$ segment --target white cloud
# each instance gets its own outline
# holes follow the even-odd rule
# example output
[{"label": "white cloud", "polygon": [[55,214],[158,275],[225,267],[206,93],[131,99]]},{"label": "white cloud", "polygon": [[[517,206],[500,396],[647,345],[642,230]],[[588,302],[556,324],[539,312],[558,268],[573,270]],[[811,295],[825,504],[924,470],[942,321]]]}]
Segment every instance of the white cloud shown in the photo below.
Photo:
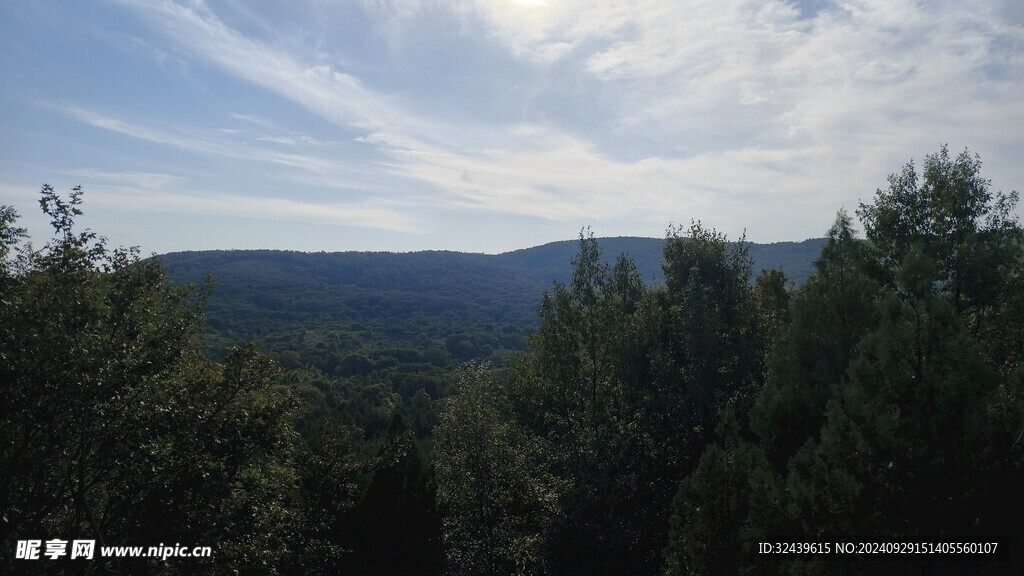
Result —
[{"label": "white cloud", "polygon": [[89,169],[70,170],[70,175],[85,179],[91,182],[100,182],[110,185],[161,191],[173,186],[180,185],[185,179],[180,176],[160,173],[138,172],[114,172]]},{"label": "white cloud", "polygon": [[116,209],[152,213],[163,212],[186,213],[239,218],[257,218],[271,220],[287,220],[307,223],[337,225],[410,233],[422,233],[418,224],[406,215],[387,207],[370,202],[349,204],[338,203],[318,204],[283,198],[255,198],[250,196],[218,194],[196,195],[129,188],[101,188],[94,189],[90,202]]},{"label": "white cloud", "polygon": [[210,215],[239,218],[279,219],[316,224],[339,225],[411,233],[421,233],[420,225],[407,215],[382,201],[316,203],[273,197],[256,197],[238,194],[182,192],[191,186],[185,178],[164,174],[128,172],[109,172],[93,170],[80,170],[73,173],[83,179],[83,186],[88,192],[90,205],[102,207],[106,210],[152,213],[166,212]]},{"label": "white cloud", "polygon": [[[86,124],[137,139],[170,146],[201,155],[226,158],[251,163],[276,165],[292,170],[292,178],[299,181],[348,190],[359,190],[369,192],[381,192],[379,177],[372,168],[338,161],[322,154],[291,152],[280,152],[280,146],[267,147],[257,146],[246,143],[245,134],[238,130],[230,129],[208,130],[181,126],[171,127],[155,127],[138,124],[72,105],[55,105],[54,108]],[[297,139],[258,136],[251,139],[258,142],[321,145],[317,141],[307,137],[301,137]]]},{"label": "white cloud", "polygon": [[[337,127],[343,135],[374,150],[377,159],[358,180],[385,197],[406,198],[412,210],[429,201],[433,206],[532,216],[549,220],[663,221],[703,215],[732,226],[776,220],[764,235],[775,240],[820,232],[835,209],[867,195],[910,156],[933,151],[940,141],[980,150],[993,165],[1021,153],[1016,127],[1024,126],[1024,111],[1019,96],[1024,85],[1024,28],[982,2],[927,5],[907,0],[854,0],[832,3],[808,17],[791,3],[778,0],[631,0],[552,0],[538,4],[499,0],[431,2],[424,0],[363,1],[363,7],[382,35],[398,38],[444,14],[463,20],[465,34],[487,31],[483,38],[543,77],[559,79],[538,85],[530,106],[542,107],[565,96],[552,91],[586,85],[586,91],[573,99],[572,120],[552,108],[542,121],[477,122],[451,119],[421,103],[415,85],[391,94],[340,63],[359,60],[357,47],[324,56],[321,46],[262,43],[225,24],[207,4],[123,0],[159,27],[180,52],[295,103]],[[362,171],[343,159],[227,146],[79,112],[76,117],[97,127],[200,152],[279,164],[317,176]],[[297,144],[296,136],[276,129],[257,138],[273,144]],[[384,171],[401,178],[382,184],[371,175]],[[480,80],[502,86],[504,69]],[[812,218],[813,223],[794,223],[794,218]]]},{"label": "white cloud", "polygon": [[187,6],[168,0],[116,0],[129,5],[147,15],[183,50],[262,88],[279,94],[304,106],[315,114],[346,128],[372,129],[397,120],[387,103],[378,95],[368,91],[358,79],[327,64],[300,61],[290,55],[249,38],[224,24],[202,1],[192,2]]}]

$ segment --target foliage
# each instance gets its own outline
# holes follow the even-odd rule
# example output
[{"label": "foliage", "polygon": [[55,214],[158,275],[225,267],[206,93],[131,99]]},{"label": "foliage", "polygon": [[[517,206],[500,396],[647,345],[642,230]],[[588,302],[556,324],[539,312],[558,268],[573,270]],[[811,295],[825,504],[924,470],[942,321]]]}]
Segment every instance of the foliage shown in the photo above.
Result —
[{"label": "foliage", "polygon": [[449,400],[436,433],[436,460],[438,483],[438,503],[442,508],[448,572],[453,574],[508,575],[543,573],[541,553],[545,535],[556,512],[562,486],[550,472],[544,469],[543,458],[548,448],[542,439],[532,435],[504,417],[504,395],[485,364],[469,364],[459,371],[459,392]]},{"label": "foliage", "polygon": [[[568,284],[558,284],[541,299],[538,330],[530,337],[530,350],[511,365],[505,387],[481,386],[477,397],[464,392],[452,399],[438,434],[438,467],[466,449],[484,462],[518,460],[505,485],[542,478],[545,486],[554,486],[557,506],[532,521],[510,522],[508,516],[491,517],[478,508],[458,513],[472,518],[477,530],[496,530],[505,538],[532,542],[530,571],[563,574],[649,574],[659,570],[659,552],[667,541],[670,505],[680,478],[693,469],[709,434],[725,410],[743,403],[760,380],[767,338],[757,337],[763,323],[765,331],[776,330],[785,296],[784,275],[765,275],[757,292],[750,283],[750,263],[744,243],[730,244],[723,236],[694,223],[685,239],[672,229],[664,245],[665,285],[647,288],[630,259],[622,256],[612,265],[602,257],[594,236],[582,233]],[[456,416],[463,427],[469,416],[461,411],[469,398],[477,398],[475,416],[488,423],[480,429],[516,437],[520,446],[540,446],[534,451],[513,457],[495,440],[481,441],[481,432],[454,434]],[[438,474],[440,494],[476,475],[461,467],[459,473]],[[530,499],[508,496],[505,509],[529,508]],[[446,524],[446,533],[456,550],[467,537]],[[443,501],[453,507],[453,496]]]},{"label": "foliage", "polygon": [[[1011,216],[1017,194],[990,194],[977,157],[965,152],[952,160],[945,147],[927,158],[921,180],[911,164],[889,179],[889,188],[878,191],[873,203],[859,207],[868,242],[855,240],[850,218],[841,211],[830,231],[813,277],[792,296],[788,322],[769,362],[768,378],[749,412],[750,432],[736,425],[719,429],[718,440],[707,448],[696,471],[684,481],[677,496],[667,565],[668,573],[759,572],[818,573],[837,570],[848,573],[962,572],[966,564],[934,564],[931,558],[876,563],[860,558],[791,555],[770,563],[755,550],[758,542],[994,542],[1012,550],[1021,545],[1017,524],[1024,504],[1015,487],[1022,480],[1022,458],[1018,439],[1024,429],[1021,389],[1021,278],[1024,267],[1024,241],[1019,223]],[[969,558],[971,570],[1013,571],[1006,561]]]},{"label": "foliage", "polygon": [[820,256],[815,265],[817,271],[800,290],[793,294],[788,323],[782,328],[777,348],[769,361],[770,375],[750,414],[751,425],[767,451],[768,459],[781,467],[822,424],[825,406],[831,386],[843,382],[846,368],[860,339],[875,325],[877,316],[871,304],[878,286],[864,273],[867,262],[864,244],[855,239],[851,218],[841,211],[829,231]]},{"label": "foliage", "polygon": [[352,572],[362,574],[406,574],[411,575],[440,573],[442,563],[441,518],[435,502],[437,494],[433,470],[429,468],[415,440],[415,435],[402,416],[396,413],[384,441],[373,463],[374,474],[356,513],[354,540],[355,551]]},{"label": "foliage", "polygon": [[[44,185],[40,204],[51,220],[56,235],[40,250],[25,248],[17,267],[5,258],[0,299],[3,356],[0,373],[5,401],[0,416],[2,447],[0,471],[4,565],[11,570],[13,540],[34,538],[95,539],[98,546],[139,545],[180,542],[216,546],[214,558],[162,565],[161,571],[190,573],[194,571],[273,573],[293,563],[304,513],[296,493],[298,448],[293,426],[298,407],[294,395],[278,385],[279,373],[273,362],[251,345],[231,350],[222,362],[205,361],[193,336],[201,324],[204,293],[167,283],[163,267],[154,260],[139,260],[137,250],[110,249],[92,231],[76,231],[73,220],[81,214],[82,190],[76,187],[67,200]],[[85,570],[153,571],[155,559],[117,560],[96,558]],[[8,248],[19,235],[6,208],[0,235]]]},{"label": "foliage", "polygon": [[[41,203],[57,234],[39,251],[26,245],[14,210],[0,206],[0,385],[6,401],[0,411],[0,506],[6,555],[24,538],[96,538],[99,544],[212,543],[215,558],[163,564],[148,560],[93,562],[85,571],[256,573],[622,574],[1015,572],[1019,558],[970,557],[951,564],[920,556],[877,563],[858,555],[763,555],[762,542],[996,542],[1012,556],[1024,543],[1017,528],[1024,506],[1024,232],[1014,215],[1018,194],[991,192],[977,156],[941,148],[917,171],[911,162],[857,211],[867,239],[859,240],[851,216],[840,210],[824,241],[756,247],[693,222],[687,229],[670,227],[666,239],[611,239],[601,245],[585,230],[573,248],[564,242],[502,255],[243,252],[170,255],[180,279],[218,272],[219,293],[172,284],[160,261],[139,259],[137,250],[109,250],[101,237],[74,229],[82,198],[77,187],[66,200],[44,185]],[[778,268],[751,274],[766,253],[789,254],[785,271],[798,270],[795,284]],[[661,252],[661,272],[653,272],[652,245]],[[818,254],[804,283],[808,249]],[[634,254],[608,258],[607,245]],[[212,324],[202,333],[207,302]]]},{"label": "foliage", "polygon": [[546,466],[566,485],[563,508],[549,540],[547,564],[552,573],[568,574],[608,570],[617,563],[634,565],[651,548],[640,543],[652,510],[648,509],[641,486],[645,454],[636,449],[641,445],[638,405],[639,397],[631,392],[643,367],[631,361],[638,342],[638,309],[647,290],[630,260],[621,256],[613,266],[604,261],[592,235],[582,235],[568,286],[559,284],[541,299],[538,330],[531,338],[531,355],[523,357],[512,373],[513,413],[535,435],[548,439],[552,445]]},{"label": "foliage", "polygon": [[[227,347],[249,339],[256,340],[287,368],[314,368],[335,379],[388,369],[372,355],[385,351],[402,363],[420,363],[442,368],[471,359],[485,360],[500,366],[512,353],[523,349],[528,331],[536,326],[535,312],[539,296],[555,282],[568,284],[576,243],[568,241],[497,255],[421,252],[403,254],[346,252],[309,254],[280,251],[215,251],[172,253],[160,257],[173,281],[202,282],[209,274],[215,276],[217,289],[210,297],[203,338],[208,350],[218,355]],[[796,243],[750,245],[751,256],[758,268],[784,268],[789,278],[801,284],[819,248],[820,239]],[[641,279],[648,285],[664,277],[659,262],[665,241],[651,238],[608,238],[601,241],[610,254],[629,254]],[[372,365],[352,363],[356,357],[371,359]],[[602,260],[612,266],[615,257]]]}]

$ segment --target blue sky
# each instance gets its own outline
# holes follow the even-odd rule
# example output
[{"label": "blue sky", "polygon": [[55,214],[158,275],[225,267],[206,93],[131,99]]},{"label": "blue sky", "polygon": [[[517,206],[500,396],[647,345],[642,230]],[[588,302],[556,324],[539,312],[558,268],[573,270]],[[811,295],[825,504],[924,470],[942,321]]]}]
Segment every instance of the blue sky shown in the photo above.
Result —
[{"label": "blue sky", "polygon": [[63,191],[79,183],[86,189],[83,223],[118,245],[139,245],[144,253],[217,248],[272,248],[316,251],[444,249],[493,253],[574,237],[587,224],[599,235],[662,236],[667,226],[699,219],[734,238],[744,231],[756,243],[822,236],[837,210],[869,199],[890,173],[948,143],[954,152],[967,147],[980,154],[994,189],[1021,189],[1024,172],[1024,2],[990,1],[562,0],[249,0],[7,0],[0,7],[0,204],[15,205],[38,244],[49,230],[35,203],[44,181]]}]

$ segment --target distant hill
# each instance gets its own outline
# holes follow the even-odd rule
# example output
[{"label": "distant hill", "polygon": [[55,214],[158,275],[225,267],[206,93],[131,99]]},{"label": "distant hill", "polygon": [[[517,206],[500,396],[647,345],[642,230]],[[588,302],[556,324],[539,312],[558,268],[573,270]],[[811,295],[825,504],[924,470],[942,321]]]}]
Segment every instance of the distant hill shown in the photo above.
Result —
[{"label": "distant hill", "polygon": [[[540,296],[556,282],[567,282],[579,243],[573,239],[495,255],[434,251],[404,253],[370,252],[311,253],[263,250],[175,252],[160,257],[174,281],[201,283],[209,274],[215,278],[215,291],[209,303],[207,318],[211,349],[217,349],[249,339],[259,340],[271,348],[305,340],[306,333],[331,332],[330,344],[344,350],[404,343],[421,350],[435,342],[446,342],[459,333],[468,334],[455,356],[516,349],[533,323]],[[809,274],[824,240],[814,239],[801,242],[750,245],[755,275],[763,268],[782,268],[793,282],[801,284]],[[622,253],[631,257],[647,283],[660,281],[663,239],[619,237],[597,239],[603,255],[610,261]]]},{"label": "distant hill", "polygon": [[[567,282],[571,271],[571,261],[575,257],[578,247],[578,240],[566,240],[499,254],[495,258],[516,268],[521,269],[523,274],[548,284],[555,281]],[[824,239],[809,239],[801,242],[783,242],[767,244],[750,244],[750,252],[754,263],[753,270],[754,277],[763,269],[781,268],[790,280],[800,286],[813,270],[813,262],[817,259]],[[640,275],[649,283],[662,281],[661,257],[664,239],[636,237],[612,237],[597,239],[604,258],[611,262],[621,254],[629,256],[634,262]]]}]

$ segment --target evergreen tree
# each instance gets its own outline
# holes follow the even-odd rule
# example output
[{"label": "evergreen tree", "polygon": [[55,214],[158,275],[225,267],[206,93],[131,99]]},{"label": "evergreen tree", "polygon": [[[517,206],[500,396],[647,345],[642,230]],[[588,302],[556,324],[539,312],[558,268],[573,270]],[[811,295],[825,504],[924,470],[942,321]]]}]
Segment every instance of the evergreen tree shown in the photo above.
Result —
[{"label": "evergreen tree", "polygon": [[[1020,498],[1012,491],[1003,491],[1002,479],[1020,474],[1004,456],[1011,452],[1008,432],[993,414],[1000,403],[998,379],[980,344],[966,331],[951,299],[935,290],[935,264],[923,252],[911,249],[897,273],[897,288],[878,301],[881,317],[879,328],[864,339],[849,369],[850,381],[835,388],[818,441],[807,444],[791,462],[788,484],[791,496],[791,513],[803,521],[805,536],[822,540],[859,541],[870,538],[892,541],[999,541],[1011,547],[1006,530],[1016,523],[1016,514],[1007,514],[1007,508],[1020,510]],[[992,497],[1000,500],[1003,510],[993,506]]]},{"label": "evergreen tree", "polygon": [[547,544],[548,568],[555,573],[615,573],[628,568],[641,572],[655,560],[657,547],[651,540],[652,526],[663,525],[663,506],[653,505],[644,467],[652,463],[639,420],[646,360],[642,349],[643,339],[638,313],[647,292],[631,261],[621,256],[613,266],[606,263],[593,236],[582,234],[569,285],[556,284],[552,293],[544,295],[539,312],[540,327],[530,340],[531,352],[514,367],[510,379],[514,414],[530,432],[549,440],[553,449],[547,467],[567,485],[562,512]]},{"label": "evergreen tree", "polygon": [[991,192],[990,181],[980,176],[981,159],[966,150],[952,159],[946,145],[938,153],[926,156],[921,178],[911,161],[900,173],[891,175],[888,188],[877,190],[873,203],[861,205],[858,213],[865,225],[865,231],[873,249],[878,253],[882,271],[890,283],[911,250],[918,249],[936,264],[934,280],[968,330],[983,341],[987,353],[1007,373],[1020,363],[1024,354],[1019,328],[1023,303],[1021,253],[1024,233],[1013,214],[1018,198],[1018,193]]},{"label": "evergreen tree", "polygon": [[[1019,548],[1022,458],[1019,439],[1024,428],[1020,334],[1024,321],[1020,302],[1024,252],[1020,226],[1012,216],[1017,194],[992,194],[979,174],[980,161],[966,152],[951,160],[945,147],[927,159],[921,180],[911,164],[889,179],[889,186],[858,211],[865,225],[867,242],[856,241],[849,216],[839,213],[811,278],[791,299],[789,318],[769,362],[767,380],[750,411],[750,437],[739,424],[720,427],[717,441],[706,450],[697,469],[683,484],[674,504],[673,531],[666,558],[668,573],[746,572],[751,573],[851,573],[962,572],[964,563],[935,563],[933,557],[878,563],[818,556],[789,556],[768,564],[752,551],[758,542],[903,542],[998,541],[1005,549]],[[973,557],[970,569],[1012,573],[1012,564]],[[744,486],[747,496],[735,497]]]},{"label": "evergreen tree", "polygon": [[752,515],[763,519],[777,513],[768,495],[779,496],[778,479],[769,473],[758,446],[742,438],[740,423],[731,409],[725,413],[716,432],[717,439],[705,449],[695,470],[681,483],[673,501],[669,542],[664,551],[664,572],[668,575],[738,574],[751,572],[758,562],[756,543],[761,542],[764,531],[762,524],[751,524],[748,520]]},{"label": "evergreen tree", "polygon": [[851,218],[841,211],[829,231],[814,273],[803,287],[793,295],[789,323],[784,327],[777,347],[771,357],[768,377],[764,389],[759,393],[750,417],[752,427],[771,461],[780,472],[800,447],[817,433],[823,423],[825,406],[832,386],[842,381],[857,343],[874,326],[876,315],[872,303],[878,288],[868,273],[868,258],[864,244],[855,238]]}]

